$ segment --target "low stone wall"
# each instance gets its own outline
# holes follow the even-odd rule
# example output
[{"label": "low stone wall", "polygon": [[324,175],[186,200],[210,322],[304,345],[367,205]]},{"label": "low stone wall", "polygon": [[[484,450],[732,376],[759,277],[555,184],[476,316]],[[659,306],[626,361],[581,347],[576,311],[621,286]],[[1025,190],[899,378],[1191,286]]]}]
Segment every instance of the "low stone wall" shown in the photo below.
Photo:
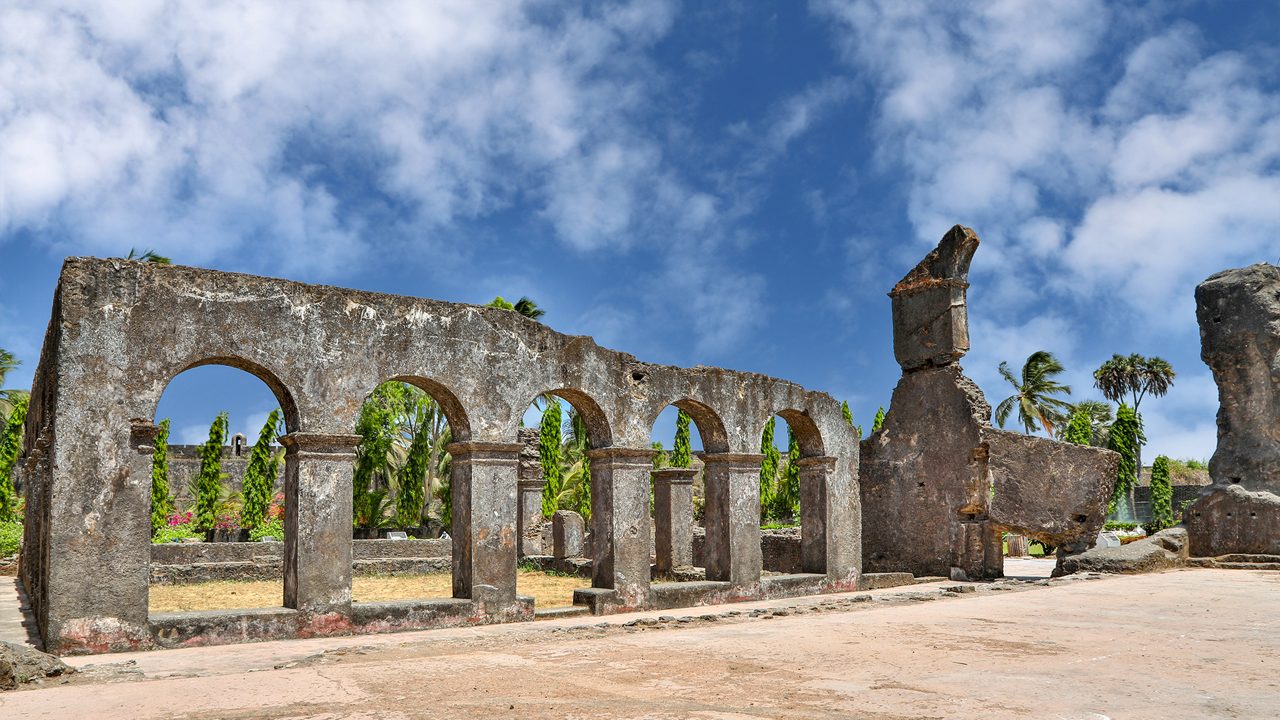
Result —
[{"label": "low stone wall", "polygon": [[1230,485],[1212,490],[1187,508],[1184,520],[1190,539],[1191,555],[1199,557],[1210,557],[1231,554],[1257,554],[1280,555],[1280,497],[1270,492],[1251,492],[1238,485]]},{"label": "low stone wall", "polygon": [[[768,572],[793,574],[802,572],[801,546],[801,529],[797,527],[761,531],[761,547],[763,559],[763,569]],[[693,564],[697,567],[704,567],[705,528],[695,526],[693,538]]]},{"label": "low stone wall", "polygon": [[[150,584],[183,584],[221,580],[273,580],[282,578],[284,544],[279,542],[245,542],[241,543],[178,543],[156,544],[151,546]],[[422,540],[353,540],[353,572],[357,575],[396,574],[419,574],[448,571],[451,565],[451,541],[447,539],[426,539]]]}]

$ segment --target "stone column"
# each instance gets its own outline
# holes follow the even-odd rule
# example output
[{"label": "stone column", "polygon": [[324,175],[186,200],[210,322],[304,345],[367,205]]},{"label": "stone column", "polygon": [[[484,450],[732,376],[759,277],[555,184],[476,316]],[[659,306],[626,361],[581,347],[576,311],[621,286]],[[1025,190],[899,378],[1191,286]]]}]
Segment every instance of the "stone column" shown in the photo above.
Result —
[{"label": "stone column", "polygon": [[362,439],[359,435],[293,432],[279,438],[285,449],[285,525],[284,604],[309,615],[350,615],[351,602],[352,548],[352,474],[356,447]]},{"label": "stone column", "polygon": [[720,453],[704,455],[705,471],[704,477],[706,498],[704,521],[706,532],[704,561],[707,580],[727,581],[736,586],[750,586],[758,584],[762,569],[760,525],[759,473],[763,455],[751,453]]},{"label": "stone column", "polygon": [[446,447],[451,457],[453,596],[491,604],[493,613],[514,602],[516,596],[517,536],[517,466],[522,443],[505,443],[467,441],[453,443]]},{"label": "stone column", "polygon": [[797,463],[800,485],[801,555],[802,572],[826,574],[829,541],[827,529],[828,518],[831,513],[828,488],[829,477],[835,467],[836,458],[824,456],[801,457]]},{"label": "stone column", "polygon": [[593,587],[614,589],[616,596],[615,602],[626,608],[642,607],[648,603],[651,571],[650,566],[649,478],[652,467],[653,449],[611,447],[589,450],[592,478],[592,527]]},{"label": "stone column", "polygon": [[666,468],[652,471],[654,490],[655,555],[656,570],[660,574],[669,574],[673,568],[692,565],[693,513],[692,483],[698,471],[692,468]]},{"label": "stone column", "polygon": [[535,540],[526,536],[532,529],[539,526],[542,521],[542,496],[545,482],[539,477],[531,479],[518,479],[518,499],[517,532],[520,544],[519,552],[521,556],[530,555],[541,555],[545,553],[540,539]]}]

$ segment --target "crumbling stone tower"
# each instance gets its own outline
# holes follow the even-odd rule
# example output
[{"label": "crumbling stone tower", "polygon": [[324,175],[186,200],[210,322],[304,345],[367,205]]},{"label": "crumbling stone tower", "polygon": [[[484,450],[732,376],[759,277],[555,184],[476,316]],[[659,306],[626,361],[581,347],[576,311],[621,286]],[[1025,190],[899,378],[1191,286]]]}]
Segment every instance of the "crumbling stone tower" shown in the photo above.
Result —
[{"label": "crumbling stone tower", "polygon": [[957,361],[970,349],[966,300],[968,268],[980,242],[973,230],[955,225],[932,251],[891,290],[895,357],[903,370],[882,429],[862,443],[863,552],[865,572],[907,571],[920,575],[976,579],[1002,576],[1002,532],[1007,529],[1058,546],[1061,553],[1086,549],[1103,525],[1118,456],[1109,451],[1070,445],[996,429],[990,423],[991,410],[978,386],[966,376]]}]

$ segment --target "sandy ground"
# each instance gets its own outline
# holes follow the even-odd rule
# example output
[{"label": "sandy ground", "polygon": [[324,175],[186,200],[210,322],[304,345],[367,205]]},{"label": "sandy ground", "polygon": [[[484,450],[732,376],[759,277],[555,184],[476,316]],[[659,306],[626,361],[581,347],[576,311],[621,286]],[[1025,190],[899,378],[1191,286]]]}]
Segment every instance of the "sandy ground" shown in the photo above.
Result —
[{"label": "sandy ground", "polygon": [[[189,649],[75,659],[90,674],[137,681],[98,682],[83,676],[71,684],[0,694],[0,718],[557,718],[1276,718],[1280,711],[1280,572],[1199,569],[1140,576],[966,585],[943,583],[871,593],[617,616],[603,627],[593,618],[385,635]],[[948,592],[947,588],[974,587],[972,592]]]},{"label": "sandy ground", "polygon": [[[283,605],[283,585],[281,581],[218,581],[181,585],[153,585],[149,592],[149,612],[160,612],[275,607]],[[390,576],[357,576],[352,579],[353,600],[359,602],[424,599],[452,596],[451,575],[445,572],[424,575]],[[539,609],[570,606],[574,589],[590,586],[590,581],[582,578],[531,571],[520,571],[517,578],[517,592],[534,598]]]}]

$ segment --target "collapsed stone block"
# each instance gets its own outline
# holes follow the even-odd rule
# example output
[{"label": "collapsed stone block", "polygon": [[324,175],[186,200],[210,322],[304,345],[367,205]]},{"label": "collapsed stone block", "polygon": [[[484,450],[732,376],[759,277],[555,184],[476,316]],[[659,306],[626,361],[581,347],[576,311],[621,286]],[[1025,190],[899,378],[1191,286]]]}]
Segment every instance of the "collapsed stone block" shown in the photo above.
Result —
[{"label": "collapsed stone block", "polygon": [[1208,557],[1232,554],[1280,555],[1280,497],[1270,492],[1251,492],[1238,485],[1226,485],[1208,492],[1187,508],[1184,515],[1184,523],[1189,534],[1192,554],[1198,557]]},{"label": "collapsed stone block", "polygon": [[552,517],[553,547],[553,556],[558,559],[583,557],[585,549],[585,522],[581,515],[572,511],[561,510],[556,512]]}]

